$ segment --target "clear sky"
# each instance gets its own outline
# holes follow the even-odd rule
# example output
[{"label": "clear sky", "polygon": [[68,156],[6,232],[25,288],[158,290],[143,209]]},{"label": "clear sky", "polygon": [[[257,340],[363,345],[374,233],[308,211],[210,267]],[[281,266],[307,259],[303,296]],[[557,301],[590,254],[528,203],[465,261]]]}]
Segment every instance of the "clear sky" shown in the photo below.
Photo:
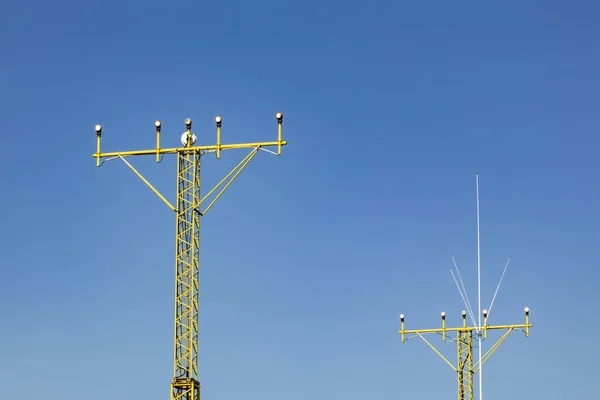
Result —
[{"label": "clear sky", "polygon": [[[455,254],[472,301],[476,298],[475,172],[480,173],[483,294],[488,305],[508,255],[513,257],[489,323],[523,323],[523,307],[531,307],[531,336],[515,332],[484,368],[484,397],[493,400],[517,396],[534,400],[591,399],[598,391],[597,310],[599,202],[599,5],[593,1],[416,2],[335,0],[182,2],[150,1],[3,1],[0,6],[0,111],[2,136],[0,262],[0,399],[34,400],[168,399],[172,375],[174,215],[121,161],[94,167],[95,123],[104,125],[104,151],[154,147],[153,120],[163,120],[163,145],[178,145],[185,117],[191,117],[200,143],[215,143],[214,115],[223,115],[223,141],[231,142],[276,139],[275,111],[285,112],[284,134],[289,143],[280,158],[261,153],[202,222],[200,372],[204,400],[397,399],[451,399],[456,397],[456,374],[421,341],[400,342],[398,315],[406,314],[408,328],[440,327],[439,311],[446,311],[449,323],[459,323],[462,303],[449,271]],[[175,165],[172,157],[157,165],[151,158],[131,160],[171,201],[175,195]],[[206,190],[246,154],[232,151],[218,160],[208,157],[202,165]],[[452,361],[456,358],[455,347],[434,338]]]}]

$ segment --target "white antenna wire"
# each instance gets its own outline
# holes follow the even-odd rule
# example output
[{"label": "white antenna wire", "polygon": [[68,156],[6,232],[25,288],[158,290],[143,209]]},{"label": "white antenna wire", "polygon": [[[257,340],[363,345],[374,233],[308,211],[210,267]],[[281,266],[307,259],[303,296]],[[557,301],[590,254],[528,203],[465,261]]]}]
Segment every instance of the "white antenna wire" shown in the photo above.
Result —
[{"label": "white antenna wire", "polygon": [[[470,302],[468,297],[466,288],[465,287],[456,261],[454,256],[452,256],[453,262],[456,269],[457,273],[464,295],[465,306],[471,318],[473,324],[475,325],[476,323],[475,319]],[[459,291],[460,293],[461,289],[459,286]]]},{"label": "white antenna wire", "polygon": [[511,257],[509,257],[506,264],[495,292],[492,299],[490,306],[488,310],[488,320],[496,297],[506,272],[511,259]]},{"label": "white antenna wire", "polygon": [[[451,274],[455,282],[464,304],[466,309],[469,310],[469,307],[466,299],[465,298],[465,294],[464,296],[463,291],[459,285],[458,281],[452,269],[450,269]],[[472,313],[470,313],[471,319],[472,317],[473,323],[474,325],[475,323],[473,319],[472,314]]]},{"label": "white antenna wire", "polygon": [[481,329],[482,331],[481,322],[481,256],[480,233],[480,218],[479,195],[479,184],[478,173],[476,173],[476,191],[477,213],[477,235],[478,257],[478,263],[477,267],[478,273],[478,328],[478,340],[479,344],[478,348],[479,354],[479,400],[483,400],[482,395],[483,391],[482,384],[482,374],[483,370],[482,361],[482,336]]}]

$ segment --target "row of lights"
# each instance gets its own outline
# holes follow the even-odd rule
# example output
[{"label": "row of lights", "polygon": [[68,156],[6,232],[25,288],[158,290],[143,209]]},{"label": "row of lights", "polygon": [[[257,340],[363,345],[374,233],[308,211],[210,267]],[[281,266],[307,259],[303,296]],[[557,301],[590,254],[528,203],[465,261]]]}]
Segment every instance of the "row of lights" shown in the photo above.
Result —
[{"label": "row of lights", "polygon": [[[529,311],[530,311],[528,307],[525,307],[524,311],[526,315],[529,315]],[[483,310],[482,313],[484,317],[487,317],[488,312],[487,310]],[[464,318],[466,318],[467,313],[464,309],[462,312],[463,319]],[[443,320],[444,318],[445,320],[446,314],[445,312],[441,312],[441,316]],[[400,317],[401,321],[403,322],[405,318],[404,314],[401,314]]]},{"label": "row of lights", "polygon": [[[188,131],[191,130],[192,122],[191,118],[185,118],[184,122]],[[283,119],[283,115],[280,111],[275,114],[275,118],[277,119],[278,123],[282,123]],[[215,119],[216,126],[221,128],[222,121],[222,117],[218,115]],[[160,120],[156,120],[154,123],[156,130],[160,132],[162,124]],[[95,130],[98,136],[100,136],[102,132],[102,126],[98,124],[95,126]]]}]

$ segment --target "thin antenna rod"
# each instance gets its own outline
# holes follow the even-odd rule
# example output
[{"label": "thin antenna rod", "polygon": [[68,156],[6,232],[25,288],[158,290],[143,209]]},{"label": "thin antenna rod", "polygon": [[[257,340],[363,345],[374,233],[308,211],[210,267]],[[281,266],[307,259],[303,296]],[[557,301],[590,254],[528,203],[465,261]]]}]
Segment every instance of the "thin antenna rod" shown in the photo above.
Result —
[{"label": "thin antenna rod", "polygon": [[488,310],[488,319],[489,321],[489,316],[491,313],[492,308],[496,297],[502,282],[505,274],[507,270],[509,264],[511,260],[511,257],[509,257],[506,264],[495,292],[491,302],[490,306]]},{"label": "thin antenna rod", "polygon": [[[464,304],[466,309],[469,310],[469,306],[461,288],[452,269],[450,269],[451,274],[455,282]],[[471,318],[473,322],[473,324],[475,324],[474,319],[472,316],[472,313],[470,313]]]},{"label": "thin antenna rod", "polygon": [[476,324],[475,318],[472,309],[467,293],[467,291],[464,285],[458,266],[454,256],[452,256],[452,258],[461,286],[459,289],[460,292],[462,286],[462,291],[464,294],[464,298],[466,299],[465,304],[465,306],[469,314],[473,324]]},{"label": "thin antenna rod", "polygon": [[478,347],[479,357],[479,364],[480,368],[479,375],[479,399],[483,400],[482,395],[483,390],[482,385],[482,374],[483,370],[482,365],[482,346],[481,307],[481,257],[480,234],[480,217],[479,194],[479,184],[478,173],[476,173],[476,191],[477,213],[477,235],[478,257],[478,263],[477,267],[478,277],[478,338],[479,345]]}]

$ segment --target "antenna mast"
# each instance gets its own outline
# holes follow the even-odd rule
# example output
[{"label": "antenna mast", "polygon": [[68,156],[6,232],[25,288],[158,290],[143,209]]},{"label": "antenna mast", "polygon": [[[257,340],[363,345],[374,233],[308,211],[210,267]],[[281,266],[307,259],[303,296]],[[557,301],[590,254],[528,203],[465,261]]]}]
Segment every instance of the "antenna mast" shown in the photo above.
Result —
[{"label": "antenna mast", "polygon": [[[529,324],[529,308],[525,306],[525,323],[513,325],[488,325],[489,316],[494,302],[510,261],[509,257],[488,310],[481,310],[481,263],[480,230],[479,183],[478,174],[476,174],[477,224],[477,256],[478,316],[477,321],[475,321],[472,308],[454,256],[452,257],[456,271],[456,275],[450,270],[465,306],[465,310],[462,311],[462,326],[446,328],[446,312],[441,312],[442,328],[405,330],[405,314],[400,314],[401,328],[400,333],[402,342],[417,337],[421,338],[439,357],[458,374],[458,400],[475,400],[474,391],[474,375],[479,373],[479,398],[482,400],[482,367],[496,351],[499,347],[514,330],[523,330],[527,338],[529,334],[529,328],[533,325]],[[432,334],[440,335],[444,342],[456,342],[458,353],[458,361],[455,367],[425,336]],[[482,354],[482,342],[486,339],[488,330],[501,330],[506,332],[492,345],[488,351]],[[473,337],[476,333],[479,346],[479,358],[477,362],[473,362]],[[471,318],[472,325],[468,326],[467,317]]]},{"label": "antenna mast", "polygon": [[[478,173],[476,173],[476,191],[477,232],[477,245],[478,261],[477,270],[478,280],[477,284],[478,288],[478,344],[479,365],[481,365],[482,355],[482,346],[481,323],[481,254],[480,231],[480,214],[479,191],[479,184]],[[482,400],[482,376],[483,368],[480,368],[479,379],[479,399]]]}]

